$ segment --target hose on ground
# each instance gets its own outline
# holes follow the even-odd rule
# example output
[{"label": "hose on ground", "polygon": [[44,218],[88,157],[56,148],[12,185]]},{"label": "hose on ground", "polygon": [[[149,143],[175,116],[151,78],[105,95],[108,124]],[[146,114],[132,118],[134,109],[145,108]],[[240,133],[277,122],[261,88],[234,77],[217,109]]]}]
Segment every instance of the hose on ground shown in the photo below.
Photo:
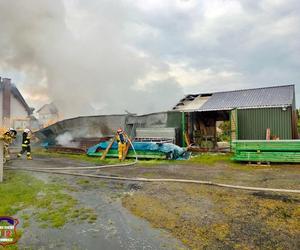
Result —
[{"label": "hose on ground", "polygon": [[128,138],[131,145],[134,151],[135,155],[135,161],[131,163],[126,163],[106,165],[101,166],[81,167],[76,167],[54,168],[34,168],[14,167],[5,168],[8,170],[18,170],[39,172],[56,174],[60,174],[77,176],[106,179],[110,180],[131,181],[159,183],[163,183],[170,182],[175,183],[198,184],[207,185],[225,188],[254,191],[272,192],[287,193],[291,193],[300,194],[300,190],[288,189],[267,188],[246,186],[234,185],[219,183],[208,181],[195,180],[183,179],[173,179],[169,178],[159,179],[148,178],[134,177],[110,176],[104,175],[89,174],[72,172],[56,171],[57,170],[95,170],[107,168],[120,167],[130,166],[135,165],[138,161],[137,154],[133,145],[130,139]]},{"label": "hose on ground", "polygon": [[[137,154],[132,142],[128,136],[128,140],[134,152],[135,156],[135,160],[134,162],[124,163],[113,164],[97,166],[93,166],[77,167],[60,167],[42,168],[25,168],[28,170],[34,170],[38,169],[45,170],[79,170],[77,171],[84,170],[95,170],[107,168],[118,167],[123,167],[132,166],[136,164],[137,164],[138,160]],[[9,168],[6,169],[22,169],[24,168],[20,168],[11,167]]]},{"label": "hose on ground", "polygon": [[183,179],[159,179],[135,177],[109,176],[104,175],[88,174],[72,172],[54,171],[47,170],[40,168],[17,168],[13,167],[15,168],[8,168],[13,170],[14,169],[28,171],[43,172],[45,173],[60,174],[76,176],[88,177],[105,179],[112,180],[130,181],[147,182],[151,182],[156,183],[154,182],[167,183],[165,182],[181,183],[198,184],[215,186],[219,187],[235,189],[254,191],[272,192],[287,193],[293,193],[300,194],[300,190],[286,189],[264,188],[258,187],[244,186],[224,184],[220,183],[216,183],[208,181],[195,180]]}]

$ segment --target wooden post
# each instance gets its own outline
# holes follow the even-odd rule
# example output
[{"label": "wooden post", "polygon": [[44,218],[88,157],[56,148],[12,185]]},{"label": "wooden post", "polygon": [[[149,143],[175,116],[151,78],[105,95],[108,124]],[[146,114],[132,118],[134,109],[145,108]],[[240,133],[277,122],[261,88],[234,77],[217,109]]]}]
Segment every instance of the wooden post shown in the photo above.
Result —
[{"label": "wooden post", "polygon": [[[0,183],[3,182],[3,142],[0,138]],[[0,129],[3,126],[3,112],[1,112],[2,114],[0,117]],[[1,93],[2,95],[2,100],[4,97],[3,92]],[[2,81],[1,76],[0,78],[0,84]],[[2,106],[1,108],[3,108]]]},{"label": "wooden post", "polygon": [[182,147],[185,147],[186,146],[185,139],[185,131],[186,133],[185,129],[186,131],[185,124],[185,112],[180,113],[182,114],[182,119],[181,117],[182,126],[181,124],[182,128]]},{"label": "wooden post", "polygon": [[3,142],[4,141],[0,140],[0,184],[3,180]]},{"label": "wooden post", "polygon": [[266,140],[270,140],[271,138],[271,132],[270,128],[267,128],[266,131]]},{"label": "wooden post", "polygon": [[100,159],[103,160],[105,159],[107,154],[112,146],[116,138],[116,135],[115,135],[110,143],[106,149],[103,153]]},{"label": "wooden post", "polygon": [[[3,146],[4,146],[2,138],[1,137],[0,140],[0,184],[3,180]],[[0,127],[2,127],[3,121],[1,116],[0,119]],[[0,136],[2,137],[2,135]]]},{"label": "wooden post", "polygon": [[123,161],[126,159],[129,149],[131,145],[129,141],[129,139],[132,143],[134,141],[130,138],[129,137],[126,133],[124,133],[128,140],[127,145],[126,143],[126,148],[124,154],[122,158],[122,162]]}]

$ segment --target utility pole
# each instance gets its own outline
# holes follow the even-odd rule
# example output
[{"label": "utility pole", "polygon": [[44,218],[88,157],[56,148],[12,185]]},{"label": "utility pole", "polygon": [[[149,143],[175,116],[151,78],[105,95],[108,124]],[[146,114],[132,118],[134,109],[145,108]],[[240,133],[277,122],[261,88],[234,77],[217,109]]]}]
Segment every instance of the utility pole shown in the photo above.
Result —
[{"label": "utility pole", "polygon": [[[3,140],[0,139],[0,183],[3,182]],[[0,129],[3,125],[3,117],[0,117]],[[1,78],[0,80],[1,82]]]},{"label": "utility pole", "polygon": [[[3,140],[0,139],[0,183],[3,182]],[[0,121],[0,128],[4,127],[3,126],[3,112],[1,112]],[[3,101],[3,91],[0,92],[0,93],[2,96],[2,98],[0,98],[1,101]],[[2,81],[1,76],[0,78],[0,84]]]},{"label": "utility pole", "polygon": [[[2,78],[4,79],[0,79],[2,91],[1,90],[2,99],[1,97],[2,106],[2,110],[0,118],[0,128],[6,128],[10,126],[11,108],[11,79],[7,78]],[[3,156],[4,158],[3,152],[4,144],[3,140],[0,139],[0,182],[4,181],[3,180]]]},{"label": "utility pole", "polygon": [[3,180],[3,142],[4,141],[0,140],[0,184]]}]

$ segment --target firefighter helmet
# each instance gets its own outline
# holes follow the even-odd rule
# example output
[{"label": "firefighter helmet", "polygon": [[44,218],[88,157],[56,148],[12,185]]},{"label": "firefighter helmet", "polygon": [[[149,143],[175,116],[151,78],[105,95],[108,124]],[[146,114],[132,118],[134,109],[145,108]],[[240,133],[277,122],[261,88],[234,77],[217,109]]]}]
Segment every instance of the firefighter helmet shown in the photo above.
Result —
[{"label": "firefighter helmet", "polygon": [[10,134],[17,135],[17,131],[13,128],[10,128],[8,131]]},{"label": "firefighter helmet", "polygon": [[31,130],[27,128],[25,129],[24,130],[25,133],[29,133],[30,131]]}]

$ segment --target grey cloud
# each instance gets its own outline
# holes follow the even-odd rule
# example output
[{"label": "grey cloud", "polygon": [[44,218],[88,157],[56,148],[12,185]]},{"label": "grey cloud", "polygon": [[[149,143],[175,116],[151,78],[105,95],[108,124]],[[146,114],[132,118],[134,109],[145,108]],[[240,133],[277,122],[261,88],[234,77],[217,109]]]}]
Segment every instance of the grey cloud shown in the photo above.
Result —
[{"label": "grey cloud", "polygon": [[[163,8],[153,11],[142,10],[135,5],[135,1],[124,0],[100,1],[91,0],[79,2],[79,9],[87,13],[88,17],[82,21],[83,29],[79,30],[83,35],[78,38],[71,33],[65,21],[67,14],[61,1],[45,1],[31,0],[22,6],[16,1],[8,1],[0,0],[0,26],[2,33],[0,40],[1,49],[0,54],[0,68],[11,67],[26,72],[30,79],[25,86],[33,86],[46,76],[48,84],[48,92],[51,98],[62,106],[69,115],[86,114],[88,109],[93,113],[92,105],[97,103],[106,107],[100,112],[119,113],[126,109],[132,112],[149,112],[170,108],[184,93],[205,92],[215,90],[263,86],[293,83],[297,85],[297,97],[299,97],[300,61],[300,27],[296,25],[300,15],[300,2],[295,0],[285,1],[257,1],[248,0],[240,1],[242,12],[237,14],[226,14],[208,21],[204,15],[205,4],[213,1],[197,1],[195,8],[185,11],[174,8]],[[153,81],[144,91],[132,89],[138,79],[143,78],[155,68],[167,74],[171,71],[167,63],[185,63],[188,67],[199,71],[210,68],[217,77],[199,82],[199,85],[180,87],[176,79],[170,77],[160,81]],[[223,78],[216,73],[223,71],[237,73],[231,78]],[[193,32],[202,28],[206,31],[201,36],[193,36]],[[137,52],[147,55],[142,58]]]},{"label": "grey cloud", "polygon": [[[240,1],[242,13],[235,15],[229,14],[207,21],[203,14],[204,4],[210,1],[198,1],[196,7],[184,15],[175,11],[167,14],[163,11],[159,12],[150,12],[149,16],[140,16],[145,22],[158,30],[160,34],[159,39],[155,37],[143,40],[136,45],[164,59],[174,62],[186,62],[191,67],[199,70],[207,68],[211,68],[217,71],[228,70],[241,74],[232,85],[224,80],[214,84],[224,88],[241,87],[250,87],[294,83],[298,85],[299,74],[300,28],[300,1],[293,1],[258,1]],[[192,29],[196,24],[199,29],[205,28],[205,36],[191,38]],[[210,87],[212,83],[208,82],[200,87],[194,86],[194,92]],[[295,20],[290,25],[286,20]]]}]

